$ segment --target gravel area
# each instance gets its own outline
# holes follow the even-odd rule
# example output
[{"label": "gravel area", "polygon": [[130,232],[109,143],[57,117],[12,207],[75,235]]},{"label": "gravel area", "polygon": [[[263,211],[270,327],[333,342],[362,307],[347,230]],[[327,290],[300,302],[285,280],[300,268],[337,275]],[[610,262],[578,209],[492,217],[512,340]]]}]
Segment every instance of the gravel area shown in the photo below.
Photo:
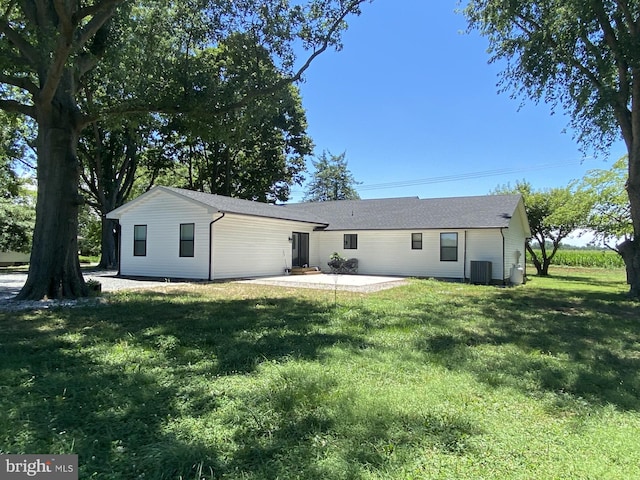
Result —
[{"label": "gravel area", "polygon": [[[0,311],[11,311],[37,309],[45,309],[55,307],[70,307],[78,305],[85,305],[90,303],[97,304],[104,303],[104,299],[99,297],[76,300],[71,299],[63,300],[22,301],[18,302],[11,301],[19,292],[26,281],[27,273],[7,273],[0,275]],[[103,292],[110,292],[131,289],[145,289],[157,287],[163,287],[184,284],[184,282],[152,280],[146,279],[117,277],[117,271],[96,271],[84,271],[84,280],[95,279],[101,283]]]}]

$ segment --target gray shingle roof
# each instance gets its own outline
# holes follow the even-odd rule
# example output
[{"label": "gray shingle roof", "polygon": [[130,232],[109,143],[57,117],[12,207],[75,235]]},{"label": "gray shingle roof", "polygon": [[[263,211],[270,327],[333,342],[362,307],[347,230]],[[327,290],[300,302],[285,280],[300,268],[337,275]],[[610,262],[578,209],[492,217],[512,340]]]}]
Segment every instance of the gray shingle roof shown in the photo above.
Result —
[{"label": "gray shingle roof", "polygon": [[168,190],[222,212],[278,219],[298,221],[307,223],[322,224],[326,224],[326,222],[319,222],[304,212],[297,211],[288,209],[281,205],[276,205],[234,198],[184,189],[171,187],[156,187]]},{"label": "gray shingle roof", "polygon": [[423,199],[412,197],[363,200],[347,200],[327,202],[312,202],[282,205],[279,206],[170,187],[157,187],[168,190],[222,212],[296,221],[317,224],[326,230],[395,230],[418,229],[457,229],[498,228],[507,227],[521,200],[521,195],[494,195]]},{"label": "gray shingle roof", "polygon": [[487,195],[481,196],[426,199],[420,199],[416,197],[369,200],[350,200],[329,202],[307,203],[287,205],[288,209],[304,211],[310,215],[325,219],[329,224],[326,230],[361,230],[428,229],[498,228],[507,227],[518,206],[520,195]]}]

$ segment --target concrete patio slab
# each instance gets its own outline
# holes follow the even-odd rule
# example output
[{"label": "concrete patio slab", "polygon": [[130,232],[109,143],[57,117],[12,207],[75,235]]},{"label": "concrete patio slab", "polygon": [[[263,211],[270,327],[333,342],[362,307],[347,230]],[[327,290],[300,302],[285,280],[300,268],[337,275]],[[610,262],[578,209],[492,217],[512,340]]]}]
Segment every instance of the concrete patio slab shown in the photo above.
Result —
[{"label": "concrete patio slab", "polygon": [[244,280],[239,280],[238,283],[269,285],[285,287],[304,288],[328,290],[340,290],[367,293],[393,288],[407,283],[407,279],[400,277],[374,276],[366,275],[348,275],[324,274],[312,275],[293,275],[259,278]]}]

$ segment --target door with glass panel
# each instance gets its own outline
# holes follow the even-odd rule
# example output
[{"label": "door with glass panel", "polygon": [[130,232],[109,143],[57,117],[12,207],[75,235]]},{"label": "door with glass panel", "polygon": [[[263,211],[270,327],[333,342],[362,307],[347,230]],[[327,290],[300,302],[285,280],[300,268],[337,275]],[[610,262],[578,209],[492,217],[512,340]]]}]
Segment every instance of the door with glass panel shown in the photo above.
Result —
[{"label": "door with glass panel", "polygon": [[292,232],[292,266],[297,267],[308,266],[309,262],[309,233]]}]

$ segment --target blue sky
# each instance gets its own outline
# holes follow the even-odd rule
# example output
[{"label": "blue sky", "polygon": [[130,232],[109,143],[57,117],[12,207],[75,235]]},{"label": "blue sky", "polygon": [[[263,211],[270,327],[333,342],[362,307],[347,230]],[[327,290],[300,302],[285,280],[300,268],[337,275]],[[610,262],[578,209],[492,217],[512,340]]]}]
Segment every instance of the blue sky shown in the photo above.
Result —
[{"label": "blue sky", "polygon": [[[457,0],[377,0],[363,6],[363,15],[350,19],[342,52],[327,51],[314,61],[300,86],[309,126],[308,131],[316,146],[316,155],[325,149],[336,155],[345,151],[350,171],[363,184],[358,186],[361,198],[416,196],[423,198],[486,194],[500,185],[526,179],[537,189],[564,186],[595,168],[609,168],[625,151],[622,143],[615,144],[608,155],[583,155],[568,128],[568,119],[561,112],[551,115],[550,106],[511,99],[508,93],[498,94],[499,66],[488,64],[487,41],[475,33],[467,34],[464,16],[455,13]],[[292,202],[302,200],[304,187],[295,187]],[[378,187],[389,182],[397,186]]]}]

